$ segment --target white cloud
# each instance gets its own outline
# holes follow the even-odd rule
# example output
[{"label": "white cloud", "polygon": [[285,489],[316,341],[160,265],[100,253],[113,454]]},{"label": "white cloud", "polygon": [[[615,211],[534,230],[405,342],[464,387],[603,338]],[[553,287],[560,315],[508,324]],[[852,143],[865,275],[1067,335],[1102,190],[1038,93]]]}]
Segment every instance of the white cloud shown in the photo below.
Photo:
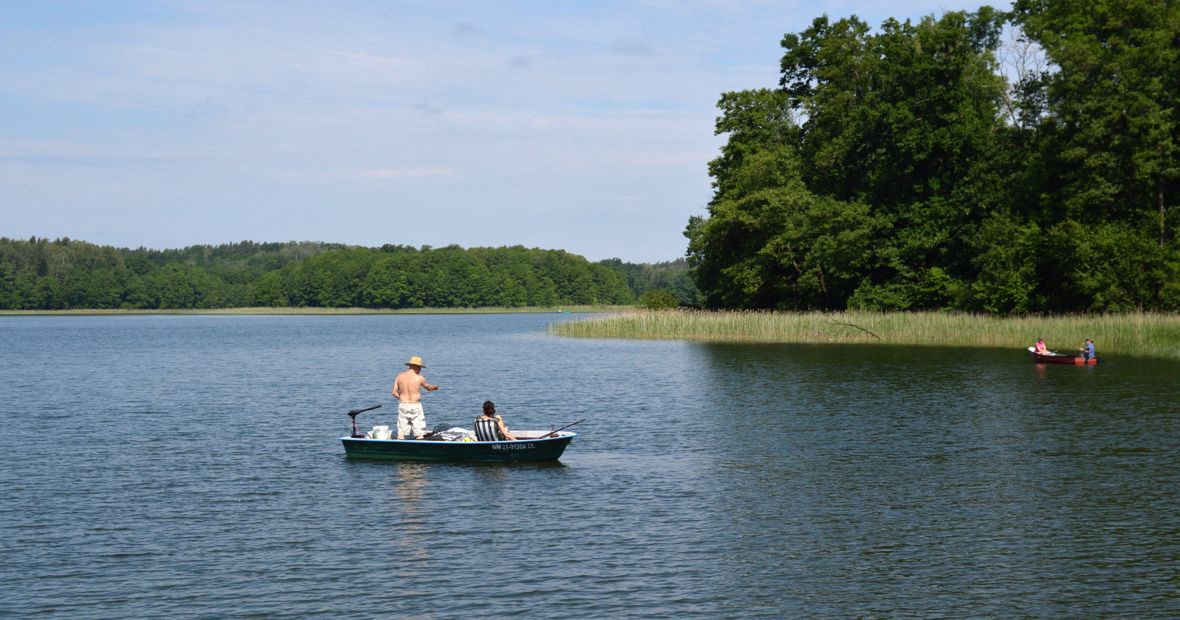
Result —
[{"label": "white cloud", "polygon": [[[17,181],[6,186],[6,204],[35,204],[37,209],[8,214],[15,231],[53,235],[68,222],[70,237],[83,238],[123,226],[146,237],[134,244],[217,240],[299,238],[356,243],[371,243],[390,205],[425,204],[457,224],[431,231],[430,243],[515,243],[567,249],[599,258],[624,247],[630,260],[661,260],[683,254],[682,224],[709,199],[706,165],[720,144],[713,134],[714,106],[722,91],[776,85],[782,33],[804,29],[822,12],[841,17],[858,10],[871,24],[879,20],[868,10],[906,16],[941,12],[945,3],[909,0],[901,7],[849,1],[812,3],[646,0],[634,3],[554,3],[524,14],[507,4],[252,2],[154,3],[148,17],[126,14],[140,4],[113,4],[100,21],[80,25],[54,24],[49,31],[13,31],[0,24],[0,92],[10,112],[0,120],[0,178]],[[626,207],[632,225],[622,231],[601,214]],[[512,224],[512,217],[538,217],[551,214],[544,227]],[[330,207],[339,217],[290,217],[291,212],[313,213]],[[196,225],[194,212],[217,214]],[[39,3],[26,3],[20,10],[39,11]],[[74,187],[102,189],[82,196]]]}]

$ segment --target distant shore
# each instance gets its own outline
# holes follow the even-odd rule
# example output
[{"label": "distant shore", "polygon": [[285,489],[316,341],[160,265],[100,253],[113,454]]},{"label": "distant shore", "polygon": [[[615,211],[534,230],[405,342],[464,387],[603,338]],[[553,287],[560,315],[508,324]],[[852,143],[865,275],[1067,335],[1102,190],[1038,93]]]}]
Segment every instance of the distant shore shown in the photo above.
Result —
[{"label": "distant shore", "polygon": [[1052,350],[1073,354],[1086,337],[1096,341],[1099,359],[1107,355],[1119,355],[1180,360],[1180,314],[1158,314],[1150,313],[999,318],[975,314],[932,312],[829,312],[799,313],[775,312],[715,312],[679,310],[675,311],[634,311],[550,325],[549,332],[558,336],[587,338],[664,339],[709,342],[756,343],[852,343],[927,346],[950,346],[1004,348],[1024,348],[1043,336]]},{"label": "distant shore", "polygon": [[260,307],[197,309],[82,309],[60,310],[0,310],[0,316],[106,316],[129,315],[365,315],[388,314],[502,314],[535,313],[615,313],[634,310],[632,306],[586,305],[534,307],[428,308],[388,309],[356,308],[284,307]]}]

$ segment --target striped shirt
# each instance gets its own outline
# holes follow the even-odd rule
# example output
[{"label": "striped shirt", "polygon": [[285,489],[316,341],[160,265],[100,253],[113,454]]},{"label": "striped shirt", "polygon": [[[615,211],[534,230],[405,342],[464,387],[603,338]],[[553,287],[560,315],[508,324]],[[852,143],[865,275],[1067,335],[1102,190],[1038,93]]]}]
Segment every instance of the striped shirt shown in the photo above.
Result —
[{"label": "striped shirt", "polygon": [[475,433],[478,441],[502,441],[506,440],[499,432],[496,418],[490,418],[481,417],[475,419]]}]

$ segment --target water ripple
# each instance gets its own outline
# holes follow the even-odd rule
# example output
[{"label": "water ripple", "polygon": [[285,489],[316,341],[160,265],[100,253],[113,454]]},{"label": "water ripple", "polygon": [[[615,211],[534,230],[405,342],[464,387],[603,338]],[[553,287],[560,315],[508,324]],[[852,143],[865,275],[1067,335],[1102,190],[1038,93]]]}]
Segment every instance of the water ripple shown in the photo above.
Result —
[{"label": "water ripple", "polygon": [[[62,617],[569,617],[688,618],[1049,616],[1180,617],[1174,572],[1180,549],[1177,365],[1124,361],[1094,368],[1033,368],[1019,352],[855,347],[765,346],[561,340],[543,335],[548,316],[497,316],[0,318],[0,615]],[[344,410],[384,402],[361,423],[390,423],[389,381],[410,353],[427,357],[429,378],[445,388],[426,397],[427,422],[466,423],[489,397],[514,428],[547,428],[588,417],[560,464],[491,465],[351,462],[335,439],[347,429]]]}]

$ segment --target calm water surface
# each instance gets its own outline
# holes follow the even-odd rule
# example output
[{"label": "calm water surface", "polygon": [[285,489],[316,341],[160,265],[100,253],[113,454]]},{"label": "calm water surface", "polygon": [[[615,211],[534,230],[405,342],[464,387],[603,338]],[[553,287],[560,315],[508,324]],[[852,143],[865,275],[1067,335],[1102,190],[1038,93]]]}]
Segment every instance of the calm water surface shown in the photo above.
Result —
[{"label": "calm water surface", "polygon": [[[518,615],[522,617],[1106,616],[1173,617],[1180,615],[1180,365],[1110,357],[1097,368],[1036,367],[1019,351],[821,346],[751,346],[557,339],[544,332],[557,315],[405,316],[6,317],[0,326],[0,616],[77,617],[449,617]],[[363,425],[392,424],[391,379],[410,355],[425,356],[427,378],[443,388],[424,397],[428,427],[447,422],[469,426],[483,400],[493,399],[511,428],[546,428],[589,417],[559,464],[477,465],[358,462],[345,459],[338,437],[347,432],[347,409],[381,403],[385,408],[361,415]]]}]

